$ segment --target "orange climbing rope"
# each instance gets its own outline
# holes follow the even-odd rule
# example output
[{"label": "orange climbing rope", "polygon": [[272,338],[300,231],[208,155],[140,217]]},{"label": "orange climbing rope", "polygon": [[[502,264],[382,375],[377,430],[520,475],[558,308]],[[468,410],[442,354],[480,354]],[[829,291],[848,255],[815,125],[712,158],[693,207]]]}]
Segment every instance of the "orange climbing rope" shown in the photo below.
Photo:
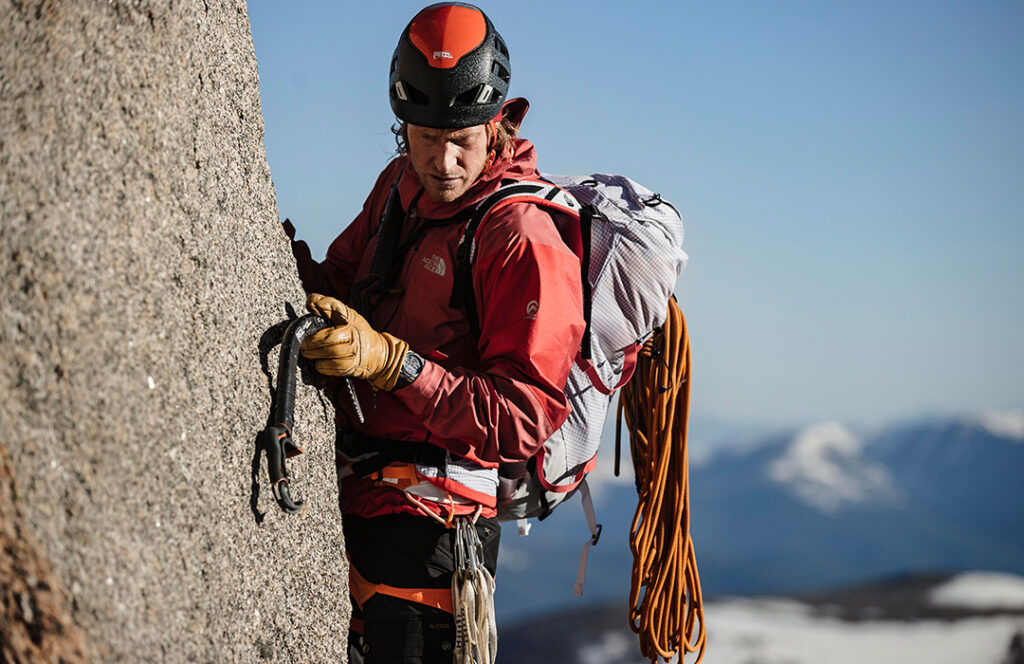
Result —
[{"label": "orange climbing rope", "polygon": [[687,653],[698,653],[697,664],[703,658],[706,640],[701,591],[693,544],[689,534],[689,495],[686,441],[690,387],[690,349],[684,316],[674,299],[670,301],[667,322],[643,348],[634,378],[623,388],[619,403],[619,416],[624,415],[630,432],[632,455],[638,494],[638,505],[631,528],[630,543],[634,558],[630,595],[630,626],[639,636],[642,654],[654,663],[659,656],[668,661],[682,649]]}]

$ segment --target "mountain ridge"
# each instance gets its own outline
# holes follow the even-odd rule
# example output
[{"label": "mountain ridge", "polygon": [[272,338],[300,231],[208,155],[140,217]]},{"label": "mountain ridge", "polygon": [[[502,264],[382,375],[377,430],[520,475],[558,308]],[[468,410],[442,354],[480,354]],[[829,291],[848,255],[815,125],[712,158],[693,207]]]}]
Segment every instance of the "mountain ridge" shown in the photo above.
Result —
[{"label": "mountain ridge", "polygon": [[[729,594],[796,593],[916,570],[990,569],[1024,574],[1024,482],[1019,481],[1019,469],[1024,468],[1024,449],[1011,426],[993,427],[978,415],[902,422],[861,433],[832,421],[769,434],[736,447],[725,446],[691,469],[691,529],[706,598]],[[503,545],[515,559],[519,569],[501,568],[498,578],[499,618],[512,619],[546,608],[574,605],[573,598],[560,590],[570,586],[579,549],[587,535],[579,507],[562,507],[524,540],[508,535]],[[637,498],[628,477],[600,483],[595,489],[598,522],[605,524],[601,543],[589,554],[586,602],[626,596],[631,561],[627,541]]]}]

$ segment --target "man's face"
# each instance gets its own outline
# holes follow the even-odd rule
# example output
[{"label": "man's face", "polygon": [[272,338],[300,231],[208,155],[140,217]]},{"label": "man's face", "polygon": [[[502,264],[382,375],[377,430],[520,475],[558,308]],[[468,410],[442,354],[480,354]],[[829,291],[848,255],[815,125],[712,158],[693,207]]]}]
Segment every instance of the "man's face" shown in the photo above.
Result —
[{"label": "man's face", "polygon": [[486,124],[460,129],[437,129],[408,124],[407,128],[408,152],[411,162],[428,196],[437,202],[446,203],[457,200],[469,189],[482,172],[489,153],[487,129]]}]

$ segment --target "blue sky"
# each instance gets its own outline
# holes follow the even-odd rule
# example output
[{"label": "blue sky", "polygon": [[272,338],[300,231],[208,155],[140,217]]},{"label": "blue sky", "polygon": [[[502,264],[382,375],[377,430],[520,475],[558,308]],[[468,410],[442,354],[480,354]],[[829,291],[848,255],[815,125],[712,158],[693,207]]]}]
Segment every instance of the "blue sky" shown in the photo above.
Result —
[{"label": "blue sky", "polygon": [[[510,46],[512,67],[511,95],[527,97],[533,106],[521,133],[537,145],[542,170],[552,173],[614,172],[629,175],[670,199],[683,213],[691,262],[676,289],[690,326],[694,353],[694,413],[698,416],[783,424],[834,418],[857,424],[916,415],[1024,406],[1024,4],[1017,2],[816,2],[480,2]],[[386,92],[388,66],[399,32],[425,2],[257,2],[248,2],[260,77],[267,151],[281,217],[291,218],[318,258],[356,212],[394,147]]]}]

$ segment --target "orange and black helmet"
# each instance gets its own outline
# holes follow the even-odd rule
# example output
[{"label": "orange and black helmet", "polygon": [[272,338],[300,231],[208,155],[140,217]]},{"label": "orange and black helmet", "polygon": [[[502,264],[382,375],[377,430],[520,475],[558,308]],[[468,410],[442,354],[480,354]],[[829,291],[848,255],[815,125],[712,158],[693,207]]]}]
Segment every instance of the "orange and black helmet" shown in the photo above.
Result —
[{"label": "orange and black helmet", "polygon": [[485,14],[474,5],[446,1],[426,7],[417,14],[402,33],[391,64],[389,87],[390,102],[394,113],[401,120],[412,124],[437,128],[460,128],[487,123],[498,114],[507,93],[510,77],[509,55],[504,41]]}]

